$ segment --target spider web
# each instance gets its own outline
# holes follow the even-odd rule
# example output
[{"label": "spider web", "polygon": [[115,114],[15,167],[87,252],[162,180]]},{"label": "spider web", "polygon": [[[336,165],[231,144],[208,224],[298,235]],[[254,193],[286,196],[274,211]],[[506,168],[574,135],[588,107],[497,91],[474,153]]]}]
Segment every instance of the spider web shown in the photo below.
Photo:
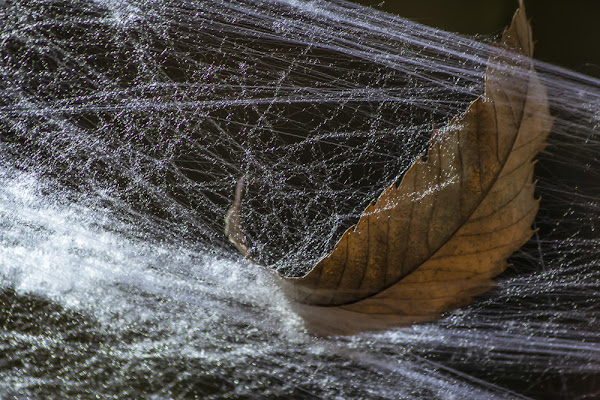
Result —
[{"label": "spider web", "polygon": [[[432,132],[463,111],[482,91],[489,44],[435,30],[389,15],[339,1],[76,1],[4,1],[0,8],[0,144],[1,177],[31,173],[44,182],[42,191],[79,210],[102,210],[93,222],[84,221],[75,233],[101,228],[100,243],[106,232],[117,232],[111,243],[136,243],[122,258],[129,260],[147,253],[175,266],[125,271],[117,286],[142,292],[131,296],[166,320],[173,319],[169,338],[178,344],[218,342],[218,355],[253,329],[257,330],[254,346],[268,339],[269,351],[259,357],[262,364],[246,378],[247,366],[235,353],[223,363],[255,390],[276,363],[290,383],[304,380],[332,398],[347,394],[345,382],[361,381],[355,397],[367,397],[378,390],[406,391],[406,397],[443,397],[450,384],[441,378],[437,387],[426,378],[439,372],[417,361],[415,368],[425,370],[416,388],[400,386],[414,371],[402,371],[396,387],[387,386],[389,369],[380,369],[382,353],[391,366],[398,348],[410,347],[413,355],[434,359],[446,368],[463,370],[488,382],[534,391],[559,377],[574,380],[565,395],[589,389],[600,371],[598,351],[598,212],[600,208],[600,81],[539,62],[536,67],[548,90],[555,122],[548,149],[539,157],[537,191],[543,198],[536,224],[538,235],[511,259],[515,265],[502,276],[499,289],[464,312],[460,310],[437,323],[356,341],[366,353],[354,355],[353,367],[377,366],[365,377],[346,369],[346,352],[354,343],[331,353],[343,362],[330,363],[304,349],[305,341],[296,348],[261,324],[265,307],[241,288],[217,290],[204,269],[196,273],[212,283],[189,294],[184,290],[195,277],[185,269],[203,262],[193,255],[173,256],[172,244],[237,261],[240,257],[223,234],[225,212],[233,202],[236,182],[246,175],[242,220],[254,260],[290,275],[301,275],[330,250],[341,235],[385,186],[398,181],[411,162],[423,153]],[[167,296],[169,282],[180,290],[181,303],[216,292],[207,310],[224,310],[227,319],[238,313],[247,318],[239,326],[218,320],[198,334],[190,315],[173,313],[169,302],[156,301],[147,293]],[[3,301],[16,319],[29,320],[31,299],[3,293]],[[154,371],[162,389],[139,388],[131,394],[168,393],[171,383],[162,373],[170,366],[157,362]],[[101,353],[80,375],[96,377],[109,357]],[[144,325],[131,335],[146,338],[159,348],[162,337]],[[315,381],[313,365],[341,377],[331,390],[331,380]],[[123,375],[142,371],[126,358],[113,364]],[[118,343],[129,343],[129,322],[123,330],[108,335]],[[17,231],[42,231],[16,217]],[[240,297],[256,309],[226,308]],[[42,204],[34,204],[32,213],[55,215]],[[17,262],[0,260],[1,272],[18,267]],[[119,393],[126,384],[115,384],[100,394]],[[210,366],[217,377],[222,366],[221,359]],[[55,376],[42,362],[37,373]],[[9,249],[12,239],[2,235],[0,242]],[[530,379],[533,389],[513,383]],[[128,274],[135,274],[141,283],[133,285]],[[86,358],[88,348],[73,346]],[[72,312],[59,309],[57,320]],[[178,318],[192,320],[182,329]],[[137,348],[129,356],[138,361]],[[225,280],[228,269],[218,275]]]},{"label": "spider web", "polygon": [[406,41],[406,35],[415,36],[414,26],[402,20],[392,37],[383,30],[365,30],[355,16],[329,15],[326,8],[280,3],[208,2],[177,4],[166,2],[142,4],[77,2],[24,2],[5,10],[6,32],[17,32],[3,39],[3,145],[18,156],[24,149],[33,157],[17,162],[58,178],[64,184],[81,192],[96,191],[124,213],[150,215],[184,236],[220,248],[228,248],[222,234],[224,212],[231,203],[236,181],[245,174],[248,184],[243,206],[243,221],[254,258],[261,263],[299,275],[330,250],[342,232],[356,221],[363,208],[386,186],[397,180],[414,158],[423,151],[432,129],[462,110],[480,89],[484,55],[460,62],[465,76],[457,77],[453,67],[432,69],[432,63],[443,56],[450,65],[453,57],[425,39]]}]

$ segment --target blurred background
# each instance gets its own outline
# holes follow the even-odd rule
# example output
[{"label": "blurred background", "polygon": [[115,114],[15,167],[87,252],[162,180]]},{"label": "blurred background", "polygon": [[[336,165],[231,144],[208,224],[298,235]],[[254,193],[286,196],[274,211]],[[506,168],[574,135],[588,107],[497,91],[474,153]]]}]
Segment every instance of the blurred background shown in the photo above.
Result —
[{"label": "blurred background", "polygon": [[[527,13],[532,22],[536,47],[535,58],[596,77],[600,77],[600,0],[525,0]],[[429,26],[437,27],[444,30],[469,35],[494,36],[501,33],[508,24],[513,13],[518,6],[518,0],[385,0],[354,0],[354,2],[404,17]]]}]

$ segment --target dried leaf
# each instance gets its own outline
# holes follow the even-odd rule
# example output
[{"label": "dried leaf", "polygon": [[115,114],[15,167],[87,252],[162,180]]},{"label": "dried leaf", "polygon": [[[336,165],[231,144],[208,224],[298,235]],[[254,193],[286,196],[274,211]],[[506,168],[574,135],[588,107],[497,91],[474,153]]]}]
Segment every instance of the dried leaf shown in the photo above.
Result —
[{"label": "dried leaf", "polygon": [[[486,74],[484,95],[472,103],[462,117],[453,119],[447,127],[432,136],[426,159],[419,159],[408,169],[399,185],[387,187],[376,202],[365,209],[357,224],[345,232],[330,254],[320,260],[308,274],[299,278],[283,278],[282,286],[311,329],[318,333],[352,333],[357,331],[380,329],[433,319],[449,309],[469,303],[473,296],[488,290],[493,284],[492,279],[507,268],[507,258],[532,236],[531,226],[538,209],[538,200],[534,199],[533,158],[543,148],[552,124],[545,89],[535,73],[531,59],[533,48],[530,27],[522,5],[490,56]],[[239,240],[235,246],[244,246]]]}]

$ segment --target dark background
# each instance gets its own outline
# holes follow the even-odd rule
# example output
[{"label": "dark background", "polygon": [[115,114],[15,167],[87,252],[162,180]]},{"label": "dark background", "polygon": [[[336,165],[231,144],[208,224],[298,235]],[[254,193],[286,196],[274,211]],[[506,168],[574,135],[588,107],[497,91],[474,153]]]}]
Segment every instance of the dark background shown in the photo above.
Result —
[{"label": "dark background", "polygon": [[[536,43],[535,58],[600,78],[600,0],[525,0],[527,15],[531,19]],[[501,33],[504,27],[508,25],[511,17],[518,6],[517,0],[378,0],[354,0],[354,2],[370,6],[377,9],[401,16],[426,25],[440,28],[444,30],[469,35],[493,36]]]}]

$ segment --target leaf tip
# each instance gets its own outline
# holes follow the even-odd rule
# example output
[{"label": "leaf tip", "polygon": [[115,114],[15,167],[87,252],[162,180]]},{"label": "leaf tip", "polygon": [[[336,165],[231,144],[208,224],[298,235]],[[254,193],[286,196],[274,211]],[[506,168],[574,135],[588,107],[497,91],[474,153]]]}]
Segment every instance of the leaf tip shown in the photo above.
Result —
[{"label": "leaf tip", "polygon": [[235,200],[233,204],[226,213],[225,220],[225,225],[224,232],[229,240],[245,258],[249,257],[248,249],[245,243],[245,237],[241,223],[241,203],[243,195],[243,191],[246,179],[246,175],[243,175],[237,182],[235,193]]}]

